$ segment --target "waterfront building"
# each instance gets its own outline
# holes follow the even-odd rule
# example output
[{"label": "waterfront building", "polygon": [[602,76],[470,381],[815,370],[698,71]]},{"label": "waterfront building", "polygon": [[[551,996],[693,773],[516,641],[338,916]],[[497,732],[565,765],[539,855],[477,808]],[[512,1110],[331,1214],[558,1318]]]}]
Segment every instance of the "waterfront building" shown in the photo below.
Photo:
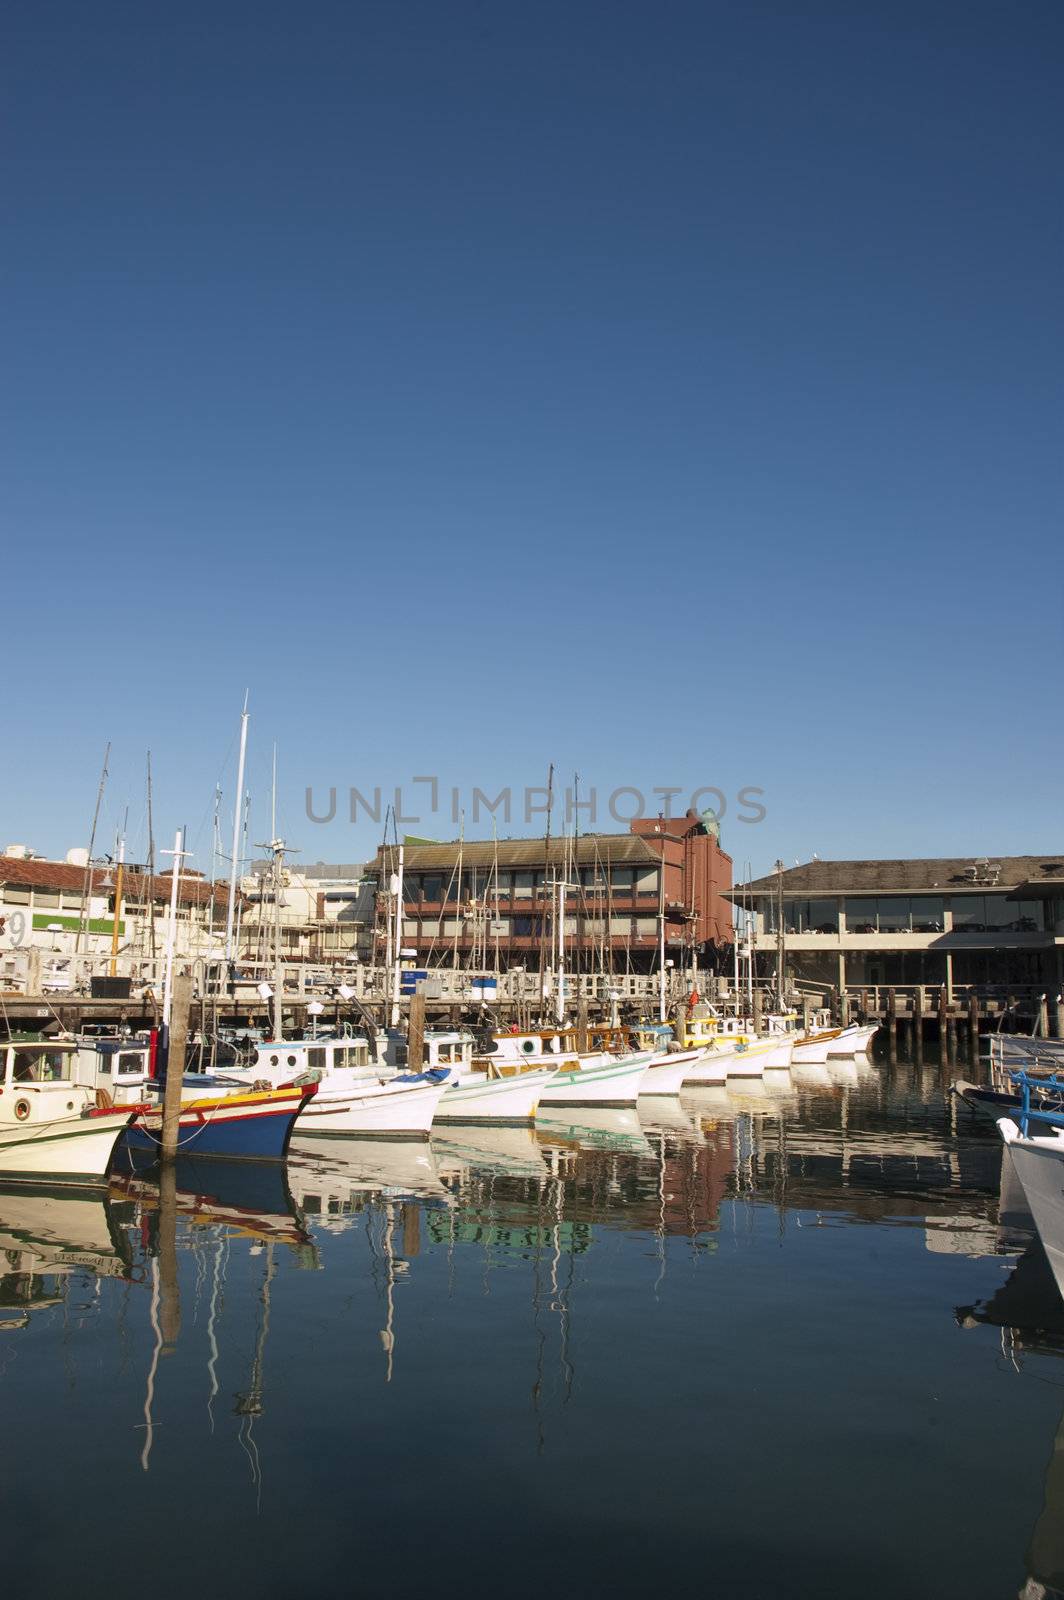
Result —
[{"label": "waterfront building", "polygon": [[[12,845],[0,857],[0,957],[10,957],[19,950],[38,951],[57,978],[75,954],[102,959],[111,953],[116,928],[124,972],[130,960],[147,962],[163,953],[172,883],[170,873],[149,874],[145,868],[126,861],[121,872],[121,898],[116,864],[89,864],[86,849],[72,849],[62,861],[41,858],[22,845]],[[193,959],[220,954],[224,947],[227,890],[224,884],[215,885],[186,867],[179,877],[174,949],[179,958]]]},{"label": "waterfront building", "polygon": [[359,863],[295,863],[289,860],[283,869],[280,908],[275,908],[272,860],[255,861],[239,884],[243,901],[239,947],[242,959],[270,960],[275,946],[275,931],[279,926],[283,955],[289,961],[329,962],[354,959],[369,961],[372,951],[376,883]]},{"label": "waterfront building", "polygon": [[797,981],[853,990],[924,985],[953,989],[1042,986],[1056,991],[1064,980],[1064,853],[1013,857],[814,861],[775,873],[736,888],[731,898],[753,910],[753,947],[758,971],[768,977],[776,960],[781,909],[788,975]]},{"label": "waterfront building", "polygon": [[[577,837],[437,842],[411,841],[404,846],[402,946],[419,966],[454,964],[485,969],[550,966],[557,941],[558,884],[563,882],[565,959],[571,970],[649,972],[658,962],[663,934],[666,961],[679,969],[716,967],[733,940],[731,906],[732,861],[721,848],[714,818],[691,812],[683,817],[634,820],[627,834],[593,833]],[[397,864],[397,847],[382,845],[368,871],[376,881],[377,959],[381,959],[388,917],[394,907],[389,886]]]}]

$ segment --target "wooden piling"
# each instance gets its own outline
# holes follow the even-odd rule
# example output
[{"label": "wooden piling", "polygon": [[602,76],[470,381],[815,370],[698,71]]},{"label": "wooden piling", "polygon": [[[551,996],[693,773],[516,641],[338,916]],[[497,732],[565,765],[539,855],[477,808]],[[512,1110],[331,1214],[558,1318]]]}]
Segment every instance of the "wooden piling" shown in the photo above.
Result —
[{"label": "wooden piling", "polygon": [[1064,1039],[1064,994],[1058,994],[1056,998],[1056,1037],[1059,1039]]},{"label": "wooden piling", "polygon": [[588,1003],[586,994],[581,986],[578,992],[577,1001],[577,1053],[586,1053],[588,1049]]},{"label": "wooden piling", "polygon": [[170,1023],[166,1067],[160,1152],[164,1162],[175,1159],[178,1146],[180,1113],[192,988],[191,977],[186,974],[178,974],[173,978]]},{"label": "wooden piling", "polygon": [[420,1071],[424,1060],[424,1043],[426,1012],[426,1003],[422,983],[419,982],[410,1002],[408,1026],[408,1063],[413,1070]]},{"label": "wooden piling", "polygon": [[979,1003],[978,996],[974,990],[969,994],[968,1003],[968,1017],[970,1056],[974,1061],[978,1055],[979,1043]]},{"label": "wooden piling", "polygon": [[762,1018],[763,994],[760,988],[754,987],[752,999],[753,1017],[753,1027],[755,1035],[761,1034]]},{"label": "wooden piling", "polygon": [[897,1043],[897,998],[895,989],[892,987],[887,990],[886,1004],[888,1037],[891,1054],[895,1054]]},{"label": "wooden piling", "polygon": [[1048,1000],[1047,994],[1042,993],[1039,1003],[1037,1033],[1040,1038],[1047,1038],[1049,1033]]},{"label": "wooden piling", "polygon": [[945,1049],[948,1045],[948,998],[946,986],[942,985],[939,992],[938,1011],[939,1037],[941,1046]]}]

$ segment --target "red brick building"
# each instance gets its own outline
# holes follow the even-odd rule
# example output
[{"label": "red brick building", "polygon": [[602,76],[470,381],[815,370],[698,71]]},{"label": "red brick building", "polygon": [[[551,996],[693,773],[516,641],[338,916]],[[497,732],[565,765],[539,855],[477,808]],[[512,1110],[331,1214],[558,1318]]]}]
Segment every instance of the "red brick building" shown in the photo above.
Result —
[{"label": "red brick building", "polygon": [[[486,968],[548,965],[556,939],[557,884],[564,880],[566,963],[581,970],[648,971],[657,963],[662,920],[667,960],[686,966],[694,955],[702,967],[713,968],[733,938],[731,910],[732,862],[700,815],[634,821],[628,834],[590,834],[577,838],[434,843],[412,842],[404,846],[403,943],[423,965],[445,964],[457,954],[463,965]],[[389,884],[397,864],[396,846],[382,847],[369,871],[378,879],[378,922],[382,938],[389,904]]]}]

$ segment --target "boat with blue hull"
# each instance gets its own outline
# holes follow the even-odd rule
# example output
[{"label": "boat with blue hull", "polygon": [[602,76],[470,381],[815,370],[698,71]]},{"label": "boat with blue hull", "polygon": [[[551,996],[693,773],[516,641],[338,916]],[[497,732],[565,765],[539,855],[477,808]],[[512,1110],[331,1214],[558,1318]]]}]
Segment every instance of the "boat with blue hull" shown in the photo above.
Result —
[{"label": "boat with blue hull", "polygon": [[[261,1092],[208,1094],[192,1098],[183,1097],[179,1121],[178,1152],[183,1157],[235,1160],[284,1161],[296,1119],[316,1092],[316,1085],[310,1084]],[[130,1151],[157,1154],[161,1145],[162,1104],[140,1114],[126,1133],[125,1144]]]}]

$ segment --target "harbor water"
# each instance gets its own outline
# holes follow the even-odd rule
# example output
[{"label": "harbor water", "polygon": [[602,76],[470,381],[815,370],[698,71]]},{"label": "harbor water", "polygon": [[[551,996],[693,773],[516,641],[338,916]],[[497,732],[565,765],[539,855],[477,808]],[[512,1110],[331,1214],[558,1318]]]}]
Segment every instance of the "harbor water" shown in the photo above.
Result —
[{"label": "harbor water", "polygon": [[198,1595],[630,1595],[994,1597],[1064,1591],[1064,1307],[1025,1220],[1001,1198],[998,1136],[947,1094],[958,1066],[925,1059],[843,1064],[613,1112],[568,1112],[535,1130],[449,1130],[429,1143],[326,1142],[282,1168],[181,1163],[171,1184],[134,1172],[103,1198],[0,1194],[0,1388],[5,1582],[10,1593]]}]

